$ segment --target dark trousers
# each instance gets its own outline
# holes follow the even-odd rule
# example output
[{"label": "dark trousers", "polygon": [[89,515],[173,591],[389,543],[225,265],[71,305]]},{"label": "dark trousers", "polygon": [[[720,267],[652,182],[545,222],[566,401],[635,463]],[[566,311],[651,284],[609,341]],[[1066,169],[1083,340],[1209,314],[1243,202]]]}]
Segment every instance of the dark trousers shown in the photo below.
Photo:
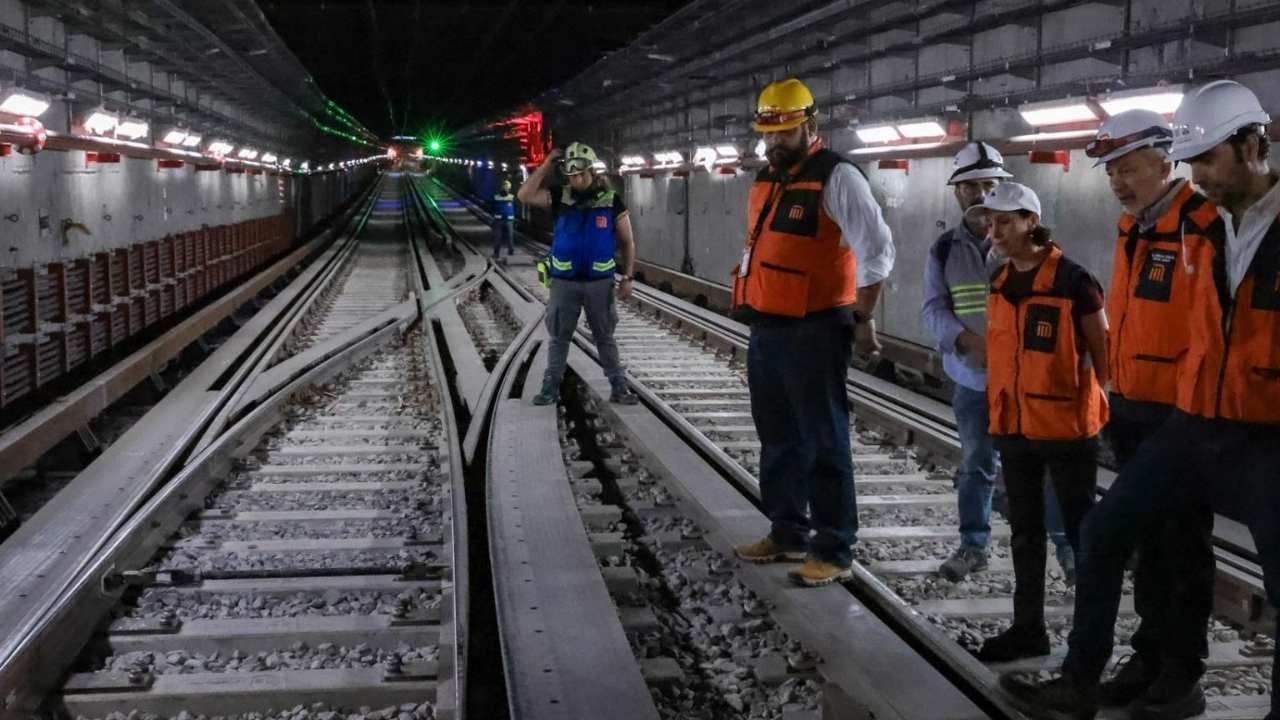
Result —
[{"label": "dark trousers", "polygon": [[[1134,600],[1141,622],[1130,643],[1147,668],[1156,668],[1172,664],[1198,675],[1204,672],[1203,658],[1208,654],[1207,630],[1213,604],[1215,562],[1212,548],[1213,512],[1205,502],[1190,502],[1175,510],[1138,541],[1138,560],[1134,575]],[[1131,461],[1144,441],[1155,435],[1173,410],[1171,406],[1153,403],[1130,401],[1113,393],[1110,400],[1111,417],[1106,434],[1121,470]]]},{"label": "dark trousers", "polygon": [[1011,534],[1011,552],[1015,575],[1014,608],[1014,626],[1037,631],[1044,629],[1045,570],[1047,550],[1044,495],[1046,470],[1060,507],[1066,536],[1073,549],[1079,550],[1079,530],[1084,517],[1094,504],[1097,471],[1096,438],[1065,441],[1034,440],[1021,436],[1001,436],[996,438],[996,447],[1000,453],[1007,493]]},{"label": "dark trousers", "polygon": [[844,566],[850,565],[857,526],[857,515],[850,438],[850,420],[845,384],[852,353],[852,331],[842,318],[826,315],[784,322],[758,322],[752,326],[748,351],[748,380],[753,418],[762,444],[759,475],[762,503],[771,523],[772,540],[789,548],[808,548],[818,559]]},{"label": "dark trousers", "polygon": [[[1078,564],[1074,624],[1063,669],[1081,683],[1096,683],[1110,656],[1126,560],[1143,538],[1160,531],[1164,521],[1189,503],[1207,504],[1215,511],[1247,523],[1256,545],[1269,604],[1280,607],[1280,427],[1206,419],[1174,410],[1165,424],[1141,447],[1084,523]],[[1280,674],[1273,672],[1272,716],[1280,715]]]},{"label": "dark trousers", "polygon": [[493,240],[493,258],[499,257],[501,249],[505,243],[509,257],[514,251],[514,220],[509,220],[499,219],[494,221],[492,228]]}]

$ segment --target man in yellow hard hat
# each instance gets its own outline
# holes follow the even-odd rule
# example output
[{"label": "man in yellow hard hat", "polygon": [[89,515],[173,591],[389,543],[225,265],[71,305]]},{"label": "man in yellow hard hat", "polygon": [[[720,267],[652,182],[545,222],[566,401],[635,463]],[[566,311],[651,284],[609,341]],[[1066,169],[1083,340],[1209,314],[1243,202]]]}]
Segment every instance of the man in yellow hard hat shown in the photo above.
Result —
[{"label": "man in yellow hard hat", "polygon": [[755,178],[748,201],[746,240],[740,264],[734,271],[733,316],[751,325],[748,353],[748,378],[753,418],[761,443],[759,479],[763,506],[772,524],[766,538],[735,548],[739,558],[756,563],[805,560],[789,577],[798,584],[816,587],[849,577],[857,524],[846,383],[854,339],[865,353],[879,351],[872,315],[882,283],[892,269],[895,253],[890,232],[863,173],[842,156],[825,148],[817,133],[817,107],[809,89],[796,78],[770,84],[761,92],[752,127],[763,134],[768,164]]}]

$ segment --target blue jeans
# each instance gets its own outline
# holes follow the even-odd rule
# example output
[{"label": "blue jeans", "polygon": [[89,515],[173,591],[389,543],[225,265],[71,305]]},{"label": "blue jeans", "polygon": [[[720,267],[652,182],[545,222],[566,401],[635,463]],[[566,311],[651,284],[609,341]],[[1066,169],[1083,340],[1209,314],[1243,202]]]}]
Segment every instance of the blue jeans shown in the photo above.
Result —
[{"label": "blue jeans", "polygon": [[493,258],[499,257],[501,248],[505,244],[509,256],[513,254],[514,250],[514,220],[507,220],[499,219],[494,222],[492,227],[493,235]]},{"label": "blue jeans", "polygon": [[753,418],[762,444],[759,475],[763,509],[771,521],[771,539],[788,548],[807,549],[820,560],[843,566],[850,565],[857,527],[849,412],[845,383],[852,352],[852,331],[839,316],[829,313],[791,321],[759,321],[752,325],[748,351],[748,380]]},{"label": "blue jeans", "polygon": [[[1167,519],[1195,504],[1208,503],[1213,510],[1247,523],[1257,547],[1268,603],[1280,607],[1280,467],[1280,427],[1206,419],[1174,410],[1167,422],[1140,447],[1084,522],[1077,562],[1077,581],[1073,628],[1063,669],[1079,683],[1092,684],[1098,680],[1110,656],[1125,567],[1130,555],[1142,540],[1160,532]],[[1280,717],[1280,675],[1273,667],[1272,716]]]},{"label": "blue jeans", "polygon": [[962,462],[955,475],[954,483],[957,490],[961,542],[964,546],[980,549],[987,547],[990,535],[990,518],[996,470],[996,456],[989,430],[989,415],[986,393],[955,384],[953,395],[953,407],[961,444]]}]

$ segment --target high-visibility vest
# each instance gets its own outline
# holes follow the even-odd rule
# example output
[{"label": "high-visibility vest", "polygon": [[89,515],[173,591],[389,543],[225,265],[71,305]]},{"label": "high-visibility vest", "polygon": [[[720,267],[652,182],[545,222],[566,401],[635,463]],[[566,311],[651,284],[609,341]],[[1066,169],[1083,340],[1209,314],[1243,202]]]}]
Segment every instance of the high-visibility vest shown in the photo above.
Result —
[{"label": "high-visibility vest", "polygon": [[1200,243],[1192,261],[1198,273],[1189,316],[1189,346],[1178,373],[1177,407],[1194,415],[1255,423],[1280,424],[1280,220],[1273,221],[1233,299],[1230,293],[1225,254],[1225,233],[1210,233],[1208,242]]},{"label": "high-visibility vest", "polygon": [[841,228],[823,209],[823,191],[835,166],[848,160],[814,143],[803,161],[788,174],[769,166],[759,171],[750,191],[747,213],[748,235],[742,263],[734,269],[733,316],[746,322],[761,316],[801,317],[813,312],[852,305],[856,298],[856,258],[842,240]]},{"label": "high-visibility vest", "polygon": [[1021,435],[1031,439],[1072,440],[1096,436],[1108,419],[1108,402],[1088,359],[1085,343],[1074,322],[1072,289],[1083,268],[1063,256],[1055,244],[1035,274],[1031,295],[1012,298],[1003,292],[1011,263],[1007,262],[993,274],[988,298],[987,331],[989,430],[992,435]]},{"label": "high-visibility vest", "polygon": [[515,196],[509,193],[498,193],[494,195],[494,218],[498,220],[514,220],[515,216],[515,209],[514,204]]},{"label": "high-visibility vest", "polygon": [[1189,342],[1188,318],[1194,300],[1193,287],[1196,277],[1190,270],[1192,259],[1212,226],[1222,230],[1216,206],[1184,181],[1165,211],[1150,230],[1142,231],[1134,217],[1127,213],[1120,217],[1107,312],[1110,323],[1108,361],[1112,388],[1126,399],[1174,405],[1177,393],[1177,364],[1186,352]]},{"label": "high-visibility vest", "polygon": [[563,191],[561,208],[555,222],[550,261],[550,276],[562,279],[595,280],[613,276],[616,268],[615,254],[616,246],[615,234],[616,222],[613,209],[615,193],[611,190],[602,191],[592,199],[575,204],[571,190],[566,187]]}]

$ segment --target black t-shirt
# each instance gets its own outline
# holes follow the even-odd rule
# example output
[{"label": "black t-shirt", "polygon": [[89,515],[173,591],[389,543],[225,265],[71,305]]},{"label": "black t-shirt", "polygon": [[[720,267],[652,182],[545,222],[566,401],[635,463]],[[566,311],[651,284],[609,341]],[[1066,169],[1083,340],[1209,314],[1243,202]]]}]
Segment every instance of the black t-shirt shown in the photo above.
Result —
[{"label": "black t-shirt", "polygon": [[[1105,303],[1102,287],[1095,277],[1081,268],[1070,277],[1070,295],[1073,302],[1073,316],[1076,321],[1104,309]],[[1001,293],[1007,297],[1023,297],[1032,293],[1035,277],[1040,268],[1040,264],[1029,270],[1021,271],[1009,262],[1006,277]]]},{"label": "black t-shirt", "polygon": [[[551,198],[551,210],[553,218],[558,217],[564,205],[562,201],[563,188],[553,188],[549,190]],[[615,192],[613,196],[612,208],[615,220],[623,215],[627,210],[621,193]]]}]

